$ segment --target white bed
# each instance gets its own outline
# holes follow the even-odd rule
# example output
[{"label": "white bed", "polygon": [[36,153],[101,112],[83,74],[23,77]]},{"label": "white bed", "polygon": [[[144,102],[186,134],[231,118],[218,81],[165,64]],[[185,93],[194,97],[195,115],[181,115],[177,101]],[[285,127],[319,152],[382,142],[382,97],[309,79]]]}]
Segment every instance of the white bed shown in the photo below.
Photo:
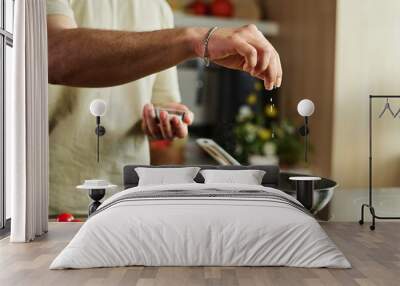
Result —
[{"label": "white bed", "polygon": [[[108,267],[135,265],[156,266],[277,266],[351,268],[350,263],[323,230],[315,219],[304,210],[295,199],[279,190],[262,186],[230,184],[204,184],[192,183],[157,186],[140,186],[128,189],[107,199],[93,216],[89,218],[66,248],[61,252],[51,264],[50,269]],[[199,196],[192,196],[193,193],[202,194]],[[172,196],[164,196],[171,192]]]}]

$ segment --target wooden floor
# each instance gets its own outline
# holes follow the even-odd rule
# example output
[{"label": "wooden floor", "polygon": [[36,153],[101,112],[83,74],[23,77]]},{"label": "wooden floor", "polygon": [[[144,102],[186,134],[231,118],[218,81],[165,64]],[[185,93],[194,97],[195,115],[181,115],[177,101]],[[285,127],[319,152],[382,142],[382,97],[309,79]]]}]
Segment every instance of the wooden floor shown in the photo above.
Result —
[{"label": "wooden floor", "polygon": [[280,267],[134,267],[91,269],[85,270],[48,270],[48,266],[81,226],[81,223],[50,223],[50,231],[46,236],[32,243],[26,244],[10,244],[7,238],[0,241],[0,286],[35,285],[73,286],[78,285],[138,285],[142,286],[165,285],[169,286],[190,285],[223,285],[230,286],[241,285],[245,286],[278,285],[380,285],[385,286],[400,285],[400,224],[393,222],[379,222],[375,232],[370,231],[367,225],[361,226],[355,223],[323,223],[324,228],[350,261],[354,268],[348,270],[332,269],[311,269]]}]

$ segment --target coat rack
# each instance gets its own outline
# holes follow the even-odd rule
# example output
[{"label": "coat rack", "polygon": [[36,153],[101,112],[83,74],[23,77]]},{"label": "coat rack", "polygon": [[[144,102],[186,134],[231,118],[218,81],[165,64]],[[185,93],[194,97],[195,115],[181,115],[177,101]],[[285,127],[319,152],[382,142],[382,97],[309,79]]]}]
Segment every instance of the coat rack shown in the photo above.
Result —
[{"label": "coat rack", "polygon": [[372,179],[373,175],[372,170],[372,162],[373,158],[372,149],[372,139],[373,135],[372,128],[372,104],[373,100],[386,99],[386,103],[383,110],[377,118],[381,118],[387,110],[395,119],[400,112],[400,108],[395,114],[390,106],[389,101],[390,98],[399,98],[400,100],[400,95],[390,95],[384,96],[374,95],[370,95],[369,98],[369,197],[368,204],[364,203],[361,207],[361,219],[358,221],[361,226],[364,222],[364,209],[365,207],[369,208],[372,218],[372,224],[370,227],[371,230],[375,230],[375,220],[378,219],[386,220],[384,219],[393,220],[400,219],[400,217],[391,217],[379,216],[375,213],[375,209],[373,206],[373,192]]}]

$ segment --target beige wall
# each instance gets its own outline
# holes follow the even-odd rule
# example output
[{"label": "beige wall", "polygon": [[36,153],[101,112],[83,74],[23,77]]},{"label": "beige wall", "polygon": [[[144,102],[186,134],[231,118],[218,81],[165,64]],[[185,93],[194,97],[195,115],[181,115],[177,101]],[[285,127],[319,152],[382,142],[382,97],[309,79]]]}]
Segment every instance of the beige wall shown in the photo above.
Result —
[{"label": "beige wall", "polygon": [[[332,157],[332,168],[333,176],[344,188],[360,187],[367,186],[368,182],[368,94],[400,94],[400,0],[338,0],[337,14],[336,59],[334,121]],[[394,119],[387,118],[378,120],[376,115],[383,106],[385,102],[378,102],[374,110],[375,114],[374,134],[376,141],[374,150],[377,155],[374,165],[376,173],[375,180],[378,186],[400,185],[400,118]],[[396,111],[400,106],[400,100],[392,103]]]}]

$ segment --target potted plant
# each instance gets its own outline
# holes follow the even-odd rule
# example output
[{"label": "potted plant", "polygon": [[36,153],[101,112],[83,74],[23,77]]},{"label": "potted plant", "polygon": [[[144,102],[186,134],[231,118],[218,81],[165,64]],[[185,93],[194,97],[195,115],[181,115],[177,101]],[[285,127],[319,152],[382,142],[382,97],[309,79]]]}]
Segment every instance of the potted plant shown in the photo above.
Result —
[{"label": "potted plant", "polygon": [[[239,161],[245,164],[257,162],[257,163],[266,162],[270,163],[277,161],[273,158],[279,158],[279,163],[287,167],[295,165],[300,161],[304,149],[301,138],[296,129],[290,120],[286,119],[270,124],[269,120],[276,117],[278,112],[273,105],[267,104],[262,112],[258,111],[255,104],[257,100],[256,94],[251,94],[247,99],[247,104],[242,105],[237,116],[234,131],[236,142],[235,154]],[[261,157],[265,158],[264,162]]]}]

